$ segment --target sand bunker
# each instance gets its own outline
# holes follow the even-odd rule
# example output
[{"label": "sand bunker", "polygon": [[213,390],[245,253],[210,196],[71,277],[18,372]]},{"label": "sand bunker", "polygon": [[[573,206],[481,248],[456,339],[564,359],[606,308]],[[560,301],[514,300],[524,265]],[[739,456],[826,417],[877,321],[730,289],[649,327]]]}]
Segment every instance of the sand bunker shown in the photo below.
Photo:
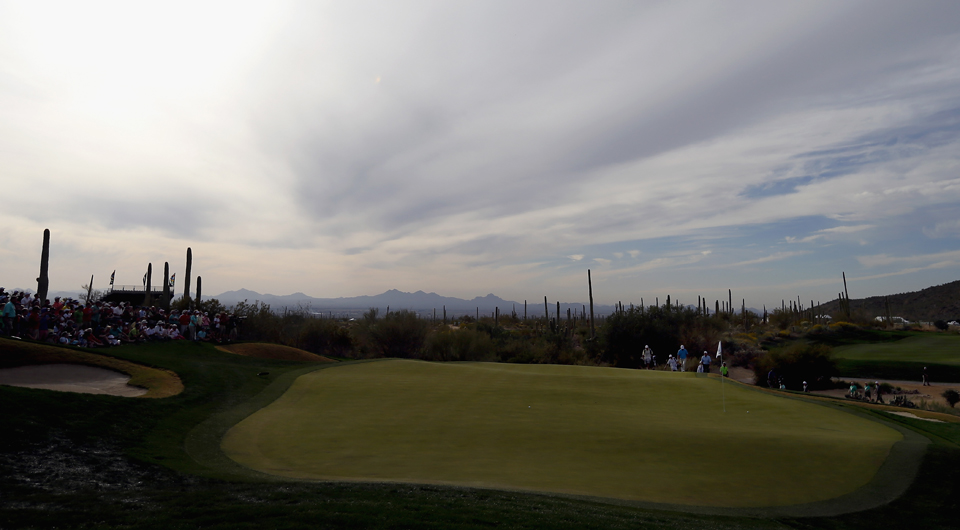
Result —
[{"label": "sand bunker", "polygon": [[909,418],[932,422],[945,423],[943,420],[929,418],[919,417],[912,413],[903,411],[886,411],[892,414]]},{"label": "sand bunker", "polygon": [[128,385],[131,376],[118,372],[96,367],[74,364],[46,364],[0,369],[0,384],[21,387],[93,394],[104,394],[128,397],[136,397],[147,393],[146,389]]}]

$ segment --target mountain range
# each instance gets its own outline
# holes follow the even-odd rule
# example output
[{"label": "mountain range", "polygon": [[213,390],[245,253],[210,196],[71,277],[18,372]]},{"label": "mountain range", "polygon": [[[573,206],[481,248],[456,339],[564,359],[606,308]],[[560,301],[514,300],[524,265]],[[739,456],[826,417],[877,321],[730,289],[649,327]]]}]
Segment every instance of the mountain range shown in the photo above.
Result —
[{"label": "mountain range", "polygon": [[[302,308],[317,312],[331,312],[341,314],[355,314],[374,308],[384,312],[388,307],[392,310],[406,309],[422,314],[431,314],[435,308],[439,317],[445,307],[449,316],[468,314],[473,316],[477,311],[482,315],[490,314],[498,309],[503,314],[509,314],[514,310],[521,318],[524,313],[524,302],[505,300],[492,294],[467,300],[419,291],[411,293],[393,289],[377,295],[333,298],[316,298],[299,292],[288,295],[263,294],[245,289],[241,289],[212,296],[228,307],[243,301],[251,303],[258,301],[269,305],[274,310],[285,308],[292,309]],[[542,301],[527,301],[527,316],[542,316],[544,308]],[[561,315],[565,316],[568,308],[574,313],[590,309],[581,303],[561,303]],[[595,313],[608,314],[614,311],[614,305],[595,305]],[[556,312],[556,301],[548,302],[550,316],[554,316]]]}]

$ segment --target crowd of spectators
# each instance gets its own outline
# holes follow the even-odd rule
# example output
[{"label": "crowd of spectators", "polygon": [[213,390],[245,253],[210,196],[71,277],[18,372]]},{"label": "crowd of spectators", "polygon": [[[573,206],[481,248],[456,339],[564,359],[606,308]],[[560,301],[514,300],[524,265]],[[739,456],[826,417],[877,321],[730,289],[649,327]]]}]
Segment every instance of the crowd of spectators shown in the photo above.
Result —
[{"label": "crowd of spectators", "polygon": [[53,301],[39,299],[30,293],[17,291],[10,293],[0,286],[0,311],[2,315],[0,335],[60,344],[87,347],[111,346],[149,341],[187,340],[222,342],[236,340],[238,319],[225,312],[211,314],[197,310],[166,310],[153,306],[138,306],[123,302],[116,303],[97,301],[86,304],[74,299],[56,297]]}]

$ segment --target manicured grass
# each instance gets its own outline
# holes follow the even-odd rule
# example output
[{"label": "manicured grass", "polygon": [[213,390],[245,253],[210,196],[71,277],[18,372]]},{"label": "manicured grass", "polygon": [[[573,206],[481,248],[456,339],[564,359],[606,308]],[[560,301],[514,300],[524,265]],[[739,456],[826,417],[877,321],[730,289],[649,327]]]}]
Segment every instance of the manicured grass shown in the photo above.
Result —
[{"label": "manicured grass", "polygon": [[[4,433],[0,440],[0,528],[102,528],[106,529],[281,528],[470,529],[491,528],[595,529],[614,528],[669,529],[849,529],[908,528],[940,529],[955,528],[960,499],[956,469],[960,469],[960,425],[938,424],[894,417],[888,419],[916,428],[934,429],[936,437],[913,485],[902,498],[879,508],[828,518],[763,518],[699,515],[524,493],[454,487],[380,483],[302,482],[257,479],[248,475],[237,477],[193,457],[184,442],[197,425],[222,412],[236,410],[282,378],[318,365],[265,360],[222,353],[208,345],[173,343],[104,349],[99,353],[177,372],[186,387],[183,393],[165,399],[134,399],[0,386]],[[729,445],[717,446],[718,457],[730,468],[741,464],[728,456]],[[716,494],[734,499],[739,492],[725,487]]]},{"label": "manicured grass", "polygon": [[858,361],[902,362],[925,363],[943,365],[960,366],[960,335],[941,333],[926,333],[921,335],[913,336],[891,342],[848,345],[835,348],[834,353],[837,358]]},{"label": "manicured grass", "polygon": [[690,374],[554,365],[446,364],[394,360],[330,368],[301,376],[281,398],[229,430],[222,446],[229,457],[255,470],[289,477],[450,484],[552,492],[664,503],[717,506],[768,506],[806,503],[837,497],[861,487],[870,480],[901,433],[875,422],[818,405],[756,392],[739,385],[725,384],[727,413],[722,412],[720,380]]}]

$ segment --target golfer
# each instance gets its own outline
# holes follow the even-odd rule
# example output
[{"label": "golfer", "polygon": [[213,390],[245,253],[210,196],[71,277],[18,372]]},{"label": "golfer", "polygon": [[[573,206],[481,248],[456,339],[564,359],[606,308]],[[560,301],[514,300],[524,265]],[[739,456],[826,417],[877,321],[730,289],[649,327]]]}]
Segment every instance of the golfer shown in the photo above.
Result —
[{"label": "golfer", "polygon": [[680,371],[685,372],[685,366],[688,355],[688,353],[684,345],[681,345],[677,353],[677,357],[678,363],[680,367]]},{"label": "golfer", "polygon": [[651,362],[652,362],[653,354],[652,349],[646,344],[642,354],[643,363],[645,368],[650,368]]},{"label": "golfer", "polygon": [[710,356],[707,351],[704,351],[701,359],[701,363],[703,366],[703,373],[710,373],[710,366],[711,360]]}]

